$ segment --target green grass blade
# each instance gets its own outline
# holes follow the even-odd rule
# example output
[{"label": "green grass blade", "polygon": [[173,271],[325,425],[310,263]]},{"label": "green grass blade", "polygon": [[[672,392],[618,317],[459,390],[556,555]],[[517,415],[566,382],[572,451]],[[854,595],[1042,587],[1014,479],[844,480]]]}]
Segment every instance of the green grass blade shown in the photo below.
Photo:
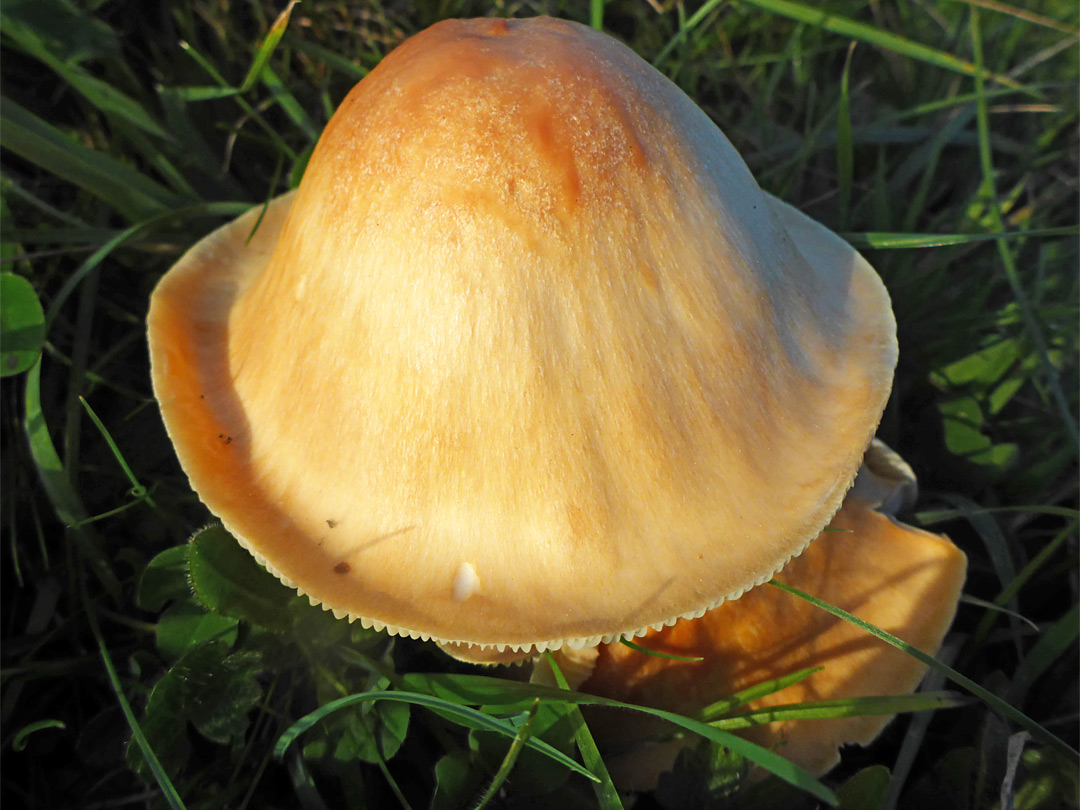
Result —
[{"label": "green grass blade", "polygon": [[732,717],[711,721],[712,726],[731,731],[738,730],[778,721],[831,719],[864,716],[877,716],[951,708],[960,705],[963,701],[955,694],[947,692],[919,693],[907,695],[858,697],[765,707]]},{"label": "green grass blade", "polygon": [[1003,85],[1014,88],[1023,86],[1008,77],[985,71],[982,67],[945,52],[836,13],[830,12],[815,6],[789,0],[738,0],[743,3],[755,6],[765,11],[805,23],[842,36],[869,44],[881,49],[893,52],[914,60],[933,65],[949,71],[969,76],[978,76],[993,80]]},{"label": "green grass blade", "polygon": [[718,701],[703,708],[698,714],[698,718],[704,722],[711,722],[729,713],[733,710],[754,700],[779,691],[804,680],[815,673],[824,670],[824,665],[800,670],[775,679],[769,679],[741,691],[724,700]]},{"label": "green grass blade", "polygon": [[652,60],[654,66],[662,65],[670,54],[706,16],[726,0],[707,0],[694,14],[681,25],[678,31]]},{"label": "green grass blade", "polygon": [[681,656],[664,653],[646,648],[631,641],[625,638],[620,638],[619,643],[631,649],[644,654],[659,658],[678,661],[695,662],[699,662],[705,660],[701,657],[687,656]]},{"label": "green grass blade", "polygon": [[[326,717],[339,709],[369,701],[385,700],[422,706],[433,709],[442,715],[470,727],[494,732],[512,739],[517,736],[517,729],[507,722],[492,717],[479,711],[433,695],[414,692],[380,690],[363,692],[343,697],[325,704],[293,724],[279,738],[274,749],[275,756],[280,759],[295,739]],[[597,778],[585,768],[551,745],[537,738],[529,738],[524,744],[595,782]]]},{"label": "green grass blade", "polygon": [[[1016,576],[995,598],[992,604],[1000,608],[1015,598],[1023,586],[1029,582],[1036,572],[1046,564],[1064,543],[1077,530],[1077,522],[1073,521],[1062,530],[1033,557]],[[988,610],[980,621],[971,637],[968,647],[971,651],[977,649],[987,637],[999,614],[998,612]]]},{"label": "green grass blade", "polygon": [[138,747],[165,800],[172,810],[186,810],[186,806],[176,790],[146,737],[124,693],[123,688],[97,621],[94,608],[83,588],[81,596],[85,613],[87,617],[103,663],[105,668],[110,686],[132,733],[132,739]]},{"label": "green grass blade", "polygon": [[850,107],[850,68],[856,43],[852,42],[848,49],[842,73],[840,87],[840,95],[837,118],[837,176],[840,216],[840,228],[845,231],[848,226],[853,178],[854,161]]},{"label": "green grass blade", "polygon": [[13,751],[20,752],[25,750],[29,736],[39,731],[53,728],[63,730],[67,728],[64,722],[56,719],[42,719],[28,724],[19,730],[16,734],[11,744]]},{"label": "green grass blade", "polygon": [[590,16],[589,23],[592,28],[599,31],[603,31],[603,21],[605,0],[590,0]]},{"label": "green grass blade", "polygon": [[1070,758],[1080,759],[1080,753],[1032,719],[1001,698],[955,670],[915,647],[846,611],[829,604],[800,590],[771,579],[768,584],[780,589],[854,625],[912,656],[978,697],[990,707],[1009,718],[1044,743]]},{"label": "green grass blade", "polygon": [[1015,578],[1016,574],[1009,543],[1001,529],[991,515],[979,508],[977,504],[964,497],[950,493],[941,493],[939,497],[951,504],[961,514],[982,541],[1000,583],[1004,587]]},{"label": "green grass blade", "polygon": [[[599,779],[593,786],[595,796],[601,810],[623,810],[623,804],[578,705],[574,703],[567,703],[564,707],[571,724],[575,740],[585,766]],[[552,653],[547,651],[545,658],[560,690],[570,691],[568,683]]]},{"label": "green grass blade", "polygon": [[835,795],[808,772],[771,751],[742,738],[713,727],[698,720],[675,713],[578,692],[568,692],[555,687],[516,683],[503,679],[478,675],[458,675],[446,673],[409,673],[402,679],[410,689],[461,703],[502,707],[507,711],[524,711],[532,700],[538,697],[546,700],[626,709],[655,717],[728,748],[745,759],[760,765],[781,779],[833,806],[837,803]]},{"label": "green grass blade", "polygon": [[108,83],[95,77],[78,65],[67,61],[52,51],[36,30],[16,18],[6,14],[0,14],[0,29],[19,50],[42,62],[67,82],[90,103],[110,118],[119,120],[166,141],[170,140],[169,134],[139,103]]},{"label": "green grass blade", "polygon": [[3,99],[4,124],[0,131],[0,145],[49,172],[90,192],[111,206],[126,219],[135,220],[180,205],[180,198],[154,181],[112,158],[80,143],[10,100]]},{"label": "green grass blade", "polygon": [[303,810],[330,810],[322,798],[300,751],[296,750],[290,752],[287,761],[287,771],[295,794]]},{"label": "green grass blade", "polygon": [[[1005,240],[997,239],[997,244],[1005,275],[1022,315],[1028,333],[1034,345],[1055,402],[1060,413],[1061,421],[1074,446],[1080,443],[1080,431],[1070,405],[1062,388],[1058,370],[1050,358],[1047,343],[1040,324],[1032,308],[1017,268],[1014,254]],[[989,115],[984,85],[982,40],[978,9],[972,5],[970,15],[971,38],[975,62],[979,69],[974,75],[976,97],[976,115],[979,137],[979,152],[988,209],[996,235],[1006,231],[1001,209],[998,203],[990,138]]]},{"label": "green grass blade", "polygon": [[317,140],[319,135],[319,129],[310,118],[299,102],[273,70],[268,67],[262,71],[262,82],[271,92],[275,100],[294,124],[313,142]]},{"label": "green grass blade", "polygon": [[[27,372],[24,404],[25,412],[23,428],[27,438],[29,450],[43,488],[57,516],[65,525],[74,527],[86,520],[87,516],[83,503],[74,489],[52,440],[42,408],[40,378],[41,358]],[[91,536],[78,527],[70,529],[80,549],[94,573],[111,596],[118,598],[121,590],[119,581]]]},{"label": "green grass blade", "polygon": [[[290,35],[288,39],[288,44],[291,50],[302,53],[338,72],[355,80],[359,80],[365,77],[370,71],[355,59],[351,59],[312,42]],[[378,60],[379,55],[373,56],[373,62]]]},{"label": "green grass blade", "polygon": [[1012,694],[1020,696],[1025,695],[1037,678],[1047,670],[1067,650],[1075,644],[1080,633],[1080,604],[1076,604],[1060,619],[1042,635],[1018,666],[1013,678],[1012,687]]},{"label": "green grass blade", "polygon": [[68,277],[52,301],[46,313],[46,324],[51,327],[67,299],[84,279],[116,248],[142,234],[175,219],[185,219],[198,216],[237,216],[252,207],[249,203],[222,202],[220,203],[206,203],[173,209],[156,215],[132,226],[119,233],[99,248],[74,272]]},{"label": "green grass blade", "polygon": [[496,774],[481,800],[473,810],[483,810],[494,800],[509,776],[527,740],[531,737],[541,700],[536,699],[531,708],[524,723],[520,726],[510,748],[504,757]]},{"label": "green grass blade", "polygon": [[132,486],[132,495],[138,499],[144,501],[153,508],[157,507],[145,487],[140,483],[121,452],[111,434],[83,396],[79,396],[79,400],[101,435]]},{"label": "green grass blade", "polygon": [[[1044,515],[1059,517],[1075,520],[1080,518],[1080,510],[1050,505],[1031,505],[1027,506],[993,507],[979,508],[978,513],[994,514],[998,513]],[[974,514],[973,510],[964,511],[957,509],[943,509],[939,510],[928,510],[916,513],[915,517],[920,525],[926,526]]]},{"label": "green grass blade", "polygon": [[[185,41],[181,41],[180,46],[187,54],[215,80],[224,91],[223,96],[234,98],[237,104],[245,113],[248,118],[252,121],[270,138],[277,150],[287,155],[290,160],[296,160],[297,155],[281,137],[277,130],[244,99],[237,88],[232,88],[222,75],[207,58],[202,55],[195,47]],[[187,101],[194,99],[181,99]]]},{"label": "green grass blade", "polygon": [[843,237],[853,246],[860,249],[910,249],[975,244],[992,241],[1074,236],[1080,234],[1080,226],[1066,226],[1000,234],[939,234],[871,232],[843,233]]},{"label": "green grass blade", "polygon": [[269,60],[273,54],[286,30],[292,11],[298,0],[291,0],[285,9],[279,14],[262,43],[259,47],[249,70],[239,88],[239,92],[245,93],[251,90],[259,80]]}]

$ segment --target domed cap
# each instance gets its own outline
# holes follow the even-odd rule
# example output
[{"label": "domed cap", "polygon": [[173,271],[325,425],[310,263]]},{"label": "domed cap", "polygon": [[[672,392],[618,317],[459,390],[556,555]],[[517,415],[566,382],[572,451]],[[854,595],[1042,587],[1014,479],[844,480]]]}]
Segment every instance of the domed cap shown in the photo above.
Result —
[{"label": "domed cap", "polygon": [[817,534],[841,504],[887,400],[896,356],[895,327],[885,290],[870,266],[841,239],[763,193],[721,131],[678,88],[622,44],[579,24],[542,19],[444,21],[405,42],[354,88],[326,127],[296,195],[273,202],[250,242],[254,212],[199,242],[163,279],[152,297],[149,330],[155,392],[182,465],[203,501],[266,567],[318,603],[392,632],[458,644],[478,654],[592,644],[700,613],[768,578]]}]

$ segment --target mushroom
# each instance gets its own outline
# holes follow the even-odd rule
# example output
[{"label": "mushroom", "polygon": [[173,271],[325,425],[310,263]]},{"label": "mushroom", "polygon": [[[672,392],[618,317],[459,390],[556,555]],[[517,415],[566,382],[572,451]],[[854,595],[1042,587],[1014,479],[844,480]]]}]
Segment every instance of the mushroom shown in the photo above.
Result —
[{"label": "mushroom", "polygon": [[[925,673],[925,664],[864,631],[776,588],[760,587],[701,616],[646,635],[639,645],[663,654],[701,660],[677,660],[650,655],[616,643],[594,649],[556,653],[556,659],[581,691],[691,715],[750,686],[807,668],[824,667],[800,682],[746,704],[752,709],[839,698],[904,694],[914,691]],[[775,578],[803,590],[882,628],[931,655],[937,652],[954,617],[966,572],[966,557],[949,539],[895,522],[887,512],[913,502],[917,488],[909,466],[888,447],[875,439],[854,486],[829,528]],[[660,773],[672,769],[678,752],[694,740],[655,739],[664,727],[639,715],[608,710],[592,713],[590,726],[599,739],[615,749],[606,761],[618,785],[625,790],[655,789]],[[893,717],[889,716],[855,716],[828,720],[785,720],[752,727],[740,733],[818,775],[838,764],[841,744],[869,744]],[[540,662],[532,677],[539,682],[551,681],[550,670]]]},{"label": "mushroom", "polygon": [[787,205],[763,193],[724,134],[677,87],[617,40],[575,23],[538,18],[451,20],[433,26],[400,45],[348,94],[320,137],[298,190],[205,236],[163,277],[152,296],[148,321],[154,391],[182,466],[203,502],[268,570],[335,614],[398,634],[435,640],[469,661],[511,658],[631,636],[701,613],[769,578],[813,539],[836,512],[859,466],[889,394],[896,357],[895,326],[887,293],[873,269],[844,241]]}]

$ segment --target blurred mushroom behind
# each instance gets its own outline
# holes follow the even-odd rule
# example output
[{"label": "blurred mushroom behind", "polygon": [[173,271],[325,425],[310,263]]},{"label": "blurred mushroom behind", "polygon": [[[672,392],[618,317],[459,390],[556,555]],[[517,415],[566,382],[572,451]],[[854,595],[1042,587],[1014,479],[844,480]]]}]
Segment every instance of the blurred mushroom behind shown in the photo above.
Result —
[{"label": "blurred mushroom behind", "polygon": [[330,610],[395,633],[444,642],[470,660],[590,645],[701,613],[767,579],[818,534],[840,505],[881,416],[896,360],[895,327],[885,289],[871,267],[841,239],[762,191],[722,132],[676,86],[616,40],[575,23],[541,18],[441,22],[400,45],[348,95],[320,138],[299,190],[272,203],[249,245],[255,211],[200,241],[166,274],[153,294],[148,324],[154,390],[182,465],[205,504],[268,570]]},{"label": "blurred mushroom behind", "polygon": [[[662,654],[705,659],[701,661],[678,661],[649,655],[616,643],[576,654],[571,651],[556,653],[556,660],[576,675],[571,685],[585,692],[691,715],[750,686],[811,667],[825,667],[792,686],[748,703],[747,709],[844,698],[912,693],[924,676],[926,665],[858,628],[776,588],[762,586],[703,615],[645,635],[639,644]],[[775,578],[843,609],[934,655],[953,620],[965,578],[967,558],[949,539],[898,523],[884,510],[915,497],[915,480],[908,466],[890,449],[875,439],[857,481],[827,530]],[[866,745],[879,735],[892,717],[879,715],[820,720],[784,720],[737,732],[819,775],[839,763],[839,748],[846,743]],[[655,789],[660,774],[671,769],[680,750],[695,740],[666,741],[650,739],[665,727],[631,713],[601,710],[591,715],[590,725],[597,738],[616,749],[606,760],[616,782],[625,790]],[[546,666],[540,662],[533,678],[546,683]]]}]

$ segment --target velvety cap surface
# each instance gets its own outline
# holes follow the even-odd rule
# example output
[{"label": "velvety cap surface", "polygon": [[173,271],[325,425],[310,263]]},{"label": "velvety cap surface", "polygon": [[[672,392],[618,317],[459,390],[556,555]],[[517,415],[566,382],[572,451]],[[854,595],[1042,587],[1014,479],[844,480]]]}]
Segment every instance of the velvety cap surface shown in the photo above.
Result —
[{"label": "velvety cap surface", "polygon": [[274,202],[249,243],[257,211],[212,234],[181,259],[153,293],[149,325],[155,391],[181,462],[203,501],[266,567],[319,603],[395,632],[498,649],[590,644],[702,611],[766,579],[817,534],[841,504],[887,400],[896,358],[895,327],[885,289],[869,265],[842,240],[789,207],[763,194],[724,135],[681,91],[622,44],[583,25],[542,19],[445,21],[403,43],[348,95],[322,135],[298,192]]}]

